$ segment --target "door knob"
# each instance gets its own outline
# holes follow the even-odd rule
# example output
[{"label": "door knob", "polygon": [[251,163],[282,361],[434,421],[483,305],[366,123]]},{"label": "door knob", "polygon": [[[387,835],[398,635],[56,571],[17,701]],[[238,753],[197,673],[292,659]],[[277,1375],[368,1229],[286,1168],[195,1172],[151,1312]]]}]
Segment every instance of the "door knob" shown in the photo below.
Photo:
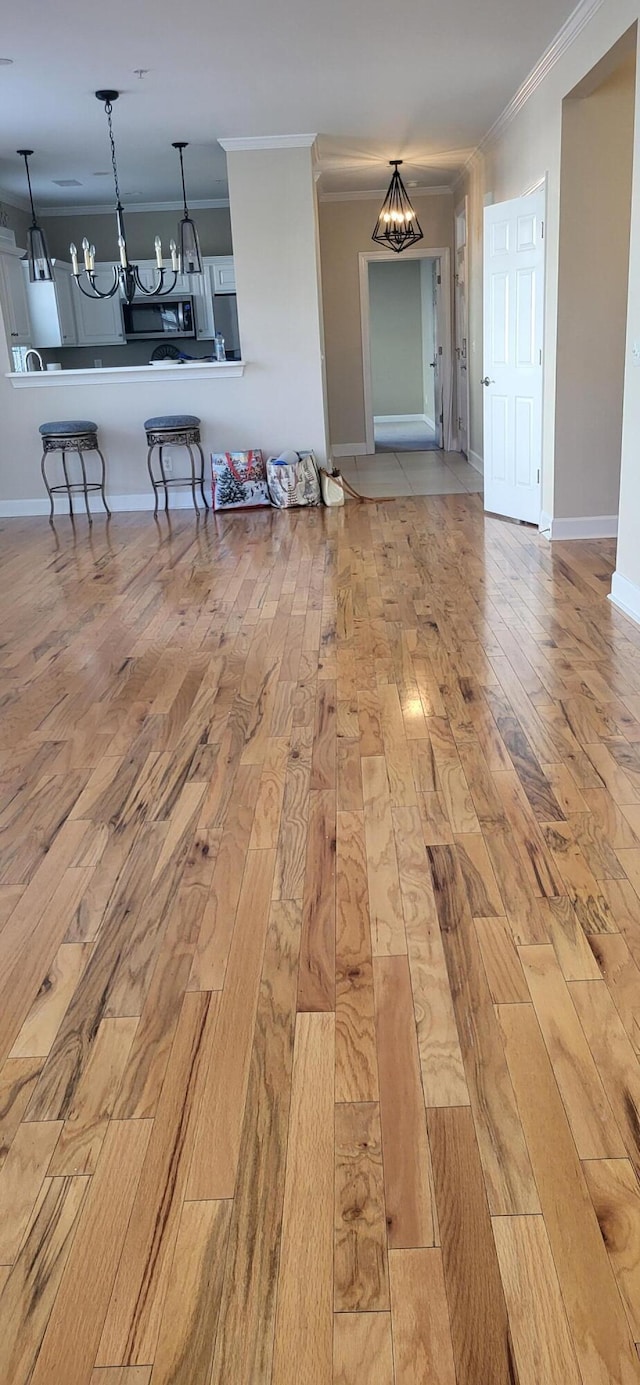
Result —
[{"label": "door knob", "polygon": [[479,382],[484,386],[489,386],[496,382],[486,376]]}]

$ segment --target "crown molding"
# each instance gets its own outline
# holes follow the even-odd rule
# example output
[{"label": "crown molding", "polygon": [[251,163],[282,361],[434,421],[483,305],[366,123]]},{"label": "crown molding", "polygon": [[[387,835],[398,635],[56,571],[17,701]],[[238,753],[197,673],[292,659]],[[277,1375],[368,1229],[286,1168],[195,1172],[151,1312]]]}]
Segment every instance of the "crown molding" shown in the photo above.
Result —
[{"label": "crown molding", "polygon": [[317,134],[298,134],[246,137],[219,138],[218,142],[225,152],[232,152],[252,150],[282,149],[293,148],[312,148],[316,142]]},{"label": "crown molding", "polygon": [[[383,189],[334,192],[320,193],[319,202],[338,202],[358,200],[375,201],[385,197],[389,186]],[[434,195],[438,196],[451,195],[453,191],[453,185],[440,185],[428,187],[413,187],[407,190],[411,199]]]},{"label": "crown molding", "polygon": [[8,205],[25,212],[30,212],[30,205],[28,199],[23,198],[16,194],[12,193],[0,188],[0,203]]},{"label": "crown molding", "polygon": [[[87,216],[116,214],[112,204],[92,205],[67,204],[40,208],[40,216],[42,220],[52,217]],[[136,214],[154,212],[183,212],[183,201],[169,201],[167,202],[152,202],[146,203],[138,202],[125,206],[126,218]],[[189,201],[189,210],[194,211],[216,208],[229,208],[229,199],[198,199]],[[0,192],[0,201],[4,200]]]},{"label": "crown molding", "polygon": [[468,158],[455,183],[456,188],[476,160],[490,143],[499,137],[524,107],[561,58],[576,40],[603,4],[605,0],[580,0],[577,5],[519,88]]}]

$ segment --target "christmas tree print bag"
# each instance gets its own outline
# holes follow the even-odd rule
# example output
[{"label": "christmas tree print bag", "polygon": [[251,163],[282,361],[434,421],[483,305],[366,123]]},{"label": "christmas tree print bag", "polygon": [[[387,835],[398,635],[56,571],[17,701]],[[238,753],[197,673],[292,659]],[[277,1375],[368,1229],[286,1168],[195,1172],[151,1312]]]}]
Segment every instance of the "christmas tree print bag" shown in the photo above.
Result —
[{"label": "christmas tree print bag", "polygon": [[242,452],[227,452],[212,455],[212,488],[213,510],[220,510],[269,506],[270,500],[267,483],[265,461],[261,450],[250,450]]}]

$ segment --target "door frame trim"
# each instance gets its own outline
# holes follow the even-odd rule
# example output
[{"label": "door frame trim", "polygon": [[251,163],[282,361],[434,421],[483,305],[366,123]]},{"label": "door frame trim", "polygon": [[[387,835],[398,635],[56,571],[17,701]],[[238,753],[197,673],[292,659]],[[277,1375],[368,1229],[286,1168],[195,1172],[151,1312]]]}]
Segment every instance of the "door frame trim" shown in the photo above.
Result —
[{"label": "door frame trim", "polygon": [[[459,214],[464,210],[465,220],[465,241],[464,248],[465,284],[467,359],[466,382],[465,392],[466,400],[467,434],[467,460],[470,460],[471,448],[471,409],[470,386],[470,361],[471,357],[469,337],[470,314],[469,291],[469,266],[470,262],[469,249],[469,196],[465,195],[454,209],[454,253],[457,273],[457,256],[458,248],[455,242],[457,221]],[[457,309],[457,295],[454,290],[454,350],[457,346],[456,340],[458,332]],[[456,423],[455,433],[458,452],[460,449],[460,439],[458,435],[458,428]],[[456,396],[458,381],[456,372]]]},{"label": "door frame trim", "polygon": [[[438,326],[442,346],[443,444],[445,450],[451,450],[454,440],[452,429],[452,322],[451,299],[451,253],[449,247],[421,248],[402,252],[402,260],[438,259],[440,263],[442,309]],[[370,339],[369,263],[375,262],[398,262],[399,257],[394,251],[359,251],[359,277],[365,433],[367,454],[374,454],[375,448]]]}]

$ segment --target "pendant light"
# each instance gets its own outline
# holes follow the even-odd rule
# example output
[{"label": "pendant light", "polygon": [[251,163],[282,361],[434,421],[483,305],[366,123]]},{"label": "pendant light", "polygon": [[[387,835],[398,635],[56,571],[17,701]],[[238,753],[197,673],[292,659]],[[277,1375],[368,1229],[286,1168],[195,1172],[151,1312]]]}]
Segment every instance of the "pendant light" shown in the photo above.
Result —
[{"label": "pendant light", "polygon": [[381,208],[372,237],[374,241],[395,252],[400,253],[423,238],[423,233],[398,169],[403,160],[391,160],[390,164],[394,170],[387,193]]},{"label": "pendant light", "polygon": [[174,142],[172,147],[178,150],[179,154],[184,208],[184,213],[178,229],[178,252],[181,271],[184,274],[193,275],[202,273],[202,260],[197,229],[189,214],[186,191],[183,158],[183,150],[188,147],[187,142]]},{"label": "pendant light", "polygon": [[24,259],[29,264],[29,277],[31,282],[49,282],[53,280],[53,274],[51,262],[47,247],[44,231],[38,224],[33,199],[28,162],[34,151],[30,150],[18,150],[17,155],[24,159],[31,207],[32,221],[27,233],[27,250]]}]

